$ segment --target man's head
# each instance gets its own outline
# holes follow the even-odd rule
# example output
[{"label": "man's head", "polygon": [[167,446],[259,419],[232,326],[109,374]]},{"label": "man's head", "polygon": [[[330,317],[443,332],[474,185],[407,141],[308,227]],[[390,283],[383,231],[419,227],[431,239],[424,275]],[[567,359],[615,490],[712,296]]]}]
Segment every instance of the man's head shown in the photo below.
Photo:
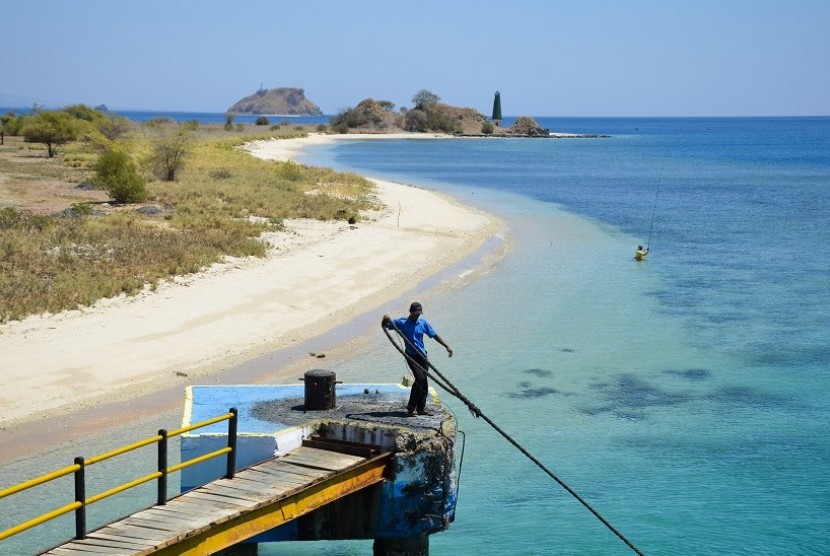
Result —
[{"label": "man's head", "polygon": [[417,317],[421,315],[423,309],[422,308],[422,304],[416,301],[411,304],[409,309],[410,315],[410,317]]}]

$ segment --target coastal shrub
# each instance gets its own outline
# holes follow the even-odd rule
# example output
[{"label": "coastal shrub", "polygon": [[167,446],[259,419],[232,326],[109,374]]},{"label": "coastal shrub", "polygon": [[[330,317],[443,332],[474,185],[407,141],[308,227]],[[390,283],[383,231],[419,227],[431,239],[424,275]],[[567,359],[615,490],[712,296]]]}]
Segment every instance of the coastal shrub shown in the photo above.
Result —
[{"label": "coastal shrub", "polygon": [[495,126],[490,122],[484,122],[481,128],[481,132],[486,135],[489,135],[493,134],[495,130]]},{"label": "coastal shrub", "polygon": [[448,133],[456,133],[460,131],[460,126],[457,118],[446,112],[439,107],[432,107],[426,112],[427,116],[426,128],[431,131],[438,131]]},{"label": "coastal shrub", "polygon": [[145,181],[139,174],[135,163],[124,153],[118,150],[110,150],[101,155],[95,167],[95,176],[93,180],[94,184],[105,191],[116,203],[130,203],[141,202],[147,199],[147,191]]},{"label": "coastal shrub", "polygon": [[282,218],[274,217],[270,217],[268,220],[268,224],[273,228],[277,230],[281,230],[284,229],[284,222]]},{"label": "coastal shrub", "polygon": [[258,116],[255,121],[255,125],[260,126],[266,126],[270,123],[267,117],[265,116]]},{"label": "coastal shrub", "polygon": [[426,131],[428,129],[427,125],[428,117],[425,111],[417,109],[411,109],[405,114],[404,125],[405,131],[418,132]]},{"label": "coastal shrub", "polygon": [[64,154],[63,163],[67,166],[74,168],[89,168],[93,166],[96,159],[95,155],[91,153],[77,152]]},{"label": "coastal shrub", "polygon": [[92,214],[93,210],[91,204],[87,202],[80,202],[76,203],[73,203],[70,210],[74,214],[80,216],[88,216]]},{"label": "coastal shrub", "polygon": [[209,175],[215,180],[229,179],[232,175],[229,169],[223,168],[218,168],[220,169],[211,170]]},{"label": "coastal shrub", "polygon": [[0,229],[10,229],[18,225],[22,220],[22,216],[19,211],[12,207],[4,207],[0,209]]},{"label": "coastal shrub", "polygon": [[65,107],[63,111],[70,115],[75,119],[82,120],[89,122],[97,122],[103,119],[105,117],[101,112],[83,104],[78,104]]},{"label": "coastal shrub", "polygon": [[275,171],[276,175],[281,178],[290,181],[298,181],[303,178],[303,171],[300,165],[292,161],[277,162]]},{"label": "coastal shrub", "polygon": [[316,131],[319,133],[326,133],[328,128],[327,127],[325,124],[318,124],[316,127]]},{"label": "coastal shrub", "polygon": [[349,130],[349,127],[347,123],[343,122],[335,124],[331,125],[331,130],[336,133],[341,134],[347,134]]},{"label": "coastal shrub", "polygon": [[353,109],[348,109],[341,112],[330,119],[330,125],[334,128],[340,128],[345,127],[347,132],[349,128],[356,127],[362,124],[359,114]]}]

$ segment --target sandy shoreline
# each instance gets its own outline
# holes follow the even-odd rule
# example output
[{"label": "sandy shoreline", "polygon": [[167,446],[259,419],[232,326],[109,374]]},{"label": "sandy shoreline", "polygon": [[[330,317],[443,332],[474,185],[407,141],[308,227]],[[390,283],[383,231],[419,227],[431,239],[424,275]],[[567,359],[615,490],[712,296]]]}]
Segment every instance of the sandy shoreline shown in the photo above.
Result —
[{"label": "sandy shoreline", "polygon": [[[0,394],[0,445],[10,446],[20,426],[42,423],[76,412],[86,412],[113,402],[153,398],[147,394],[204,382],[211,376],[261,355],[288,348],[382,306],[447,267],[472,255],[501,229],[501,222],[491,215],[460,204],[436,192],[374,179],[383,210],[366,214],[356,225],[300,220],[286,222],[289,230],[266,237],[275,247],[266,259],[235,259],[139,295],[102,301],[91,308],[0,325],[0,359],[3,363]],[[314,135],[304,139],[261,141],[247,147],[254,156],[276,160],[290,159],[306,146],[339,140],[329,136]]]}]

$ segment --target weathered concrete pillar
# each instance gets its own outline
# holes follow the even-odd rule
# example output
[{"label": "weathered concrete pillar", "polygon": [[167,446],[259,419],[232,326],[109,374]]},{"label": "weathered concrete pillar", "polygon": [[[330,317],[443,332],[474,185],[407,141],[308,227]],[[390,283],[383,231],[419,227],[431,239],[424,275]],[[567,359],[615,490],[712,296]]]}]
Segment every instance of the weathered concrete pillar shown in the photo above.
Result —
[{"label": "weathered concrete pillar", "polygon": [[373,556],[429,556],[429,535],[420,535],[422,536],[400,539],[375,539],[373,545]]},{"label": "weathered concrete pillar", "polygon": [[306,410],[321,410],[334,409],[336,406],[335,387],[336,383],[336,374],[332,371],[321,369],[313,369],[306,372],[304,376],[305,388],[305,395],[304,404]]}]

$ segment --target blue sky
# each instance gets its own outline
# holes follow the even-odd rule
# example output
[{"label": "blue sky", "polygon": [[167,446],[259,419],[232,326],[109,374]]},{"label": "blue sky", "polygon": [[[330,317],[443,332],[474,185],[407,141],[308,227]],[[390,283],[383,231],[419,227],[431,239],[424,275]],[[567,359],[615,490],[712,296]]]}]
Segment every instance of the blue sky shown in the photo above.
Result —
[{"label": "blue sky", "polygon": [[0,106],[105,104],[111,109],[221,112],[260,87],[299,87],[327,114],[334,114],[368,97],[410,107],[414,93],[427,88],[449,104],[475,108],[489,116],[494,92],[500,90],[504,115],[561,116],[709,116],[830,115],[830,0],[422,0],[418,1],[372,0],[147,0],[133,1],[101,0],[0,0]]}]

